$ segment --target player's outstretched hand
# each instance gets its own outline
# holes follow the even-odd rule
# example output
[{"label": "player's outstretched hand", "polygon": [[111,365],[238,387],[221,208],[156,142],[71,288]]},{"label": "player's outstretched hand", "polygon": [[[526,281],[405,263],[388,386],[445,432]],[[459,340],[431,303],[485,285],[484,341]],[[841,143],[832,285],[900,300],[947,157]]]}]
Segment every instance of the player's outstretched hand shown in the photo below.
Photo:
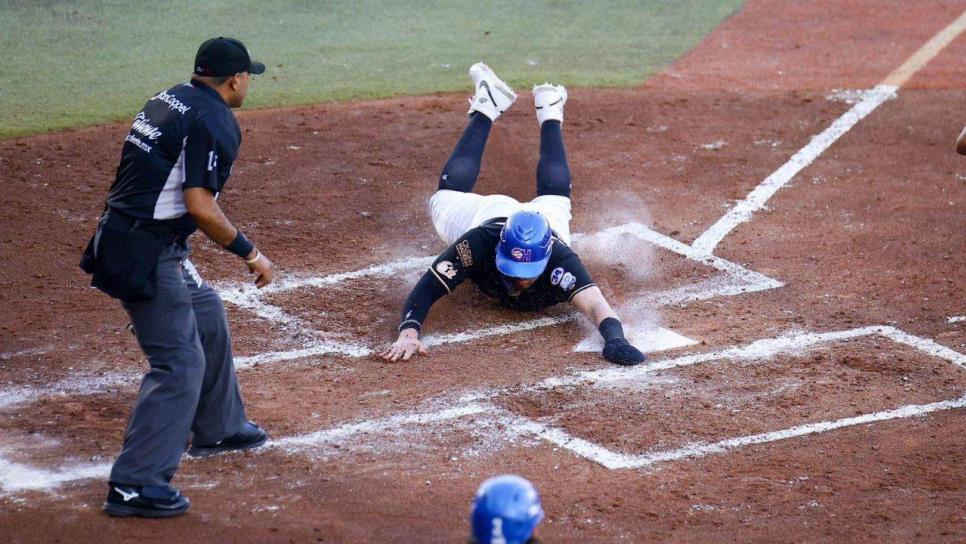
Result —
[{"label": "player's outstretched hand", "polygon": [[255,284],[258,289],[263,288],[272,282],[274,271],[274,266],[271,260],[262,253],[257,252],[255,261],[247,263],[250,273],[256,275]]},{"label": "player's outstretched hand", "polygon": [[399,333],[398,339],[390,346],[381,352],[380,356],[387,361],[394,362],[400,359],[407,361],[417,355],[428,355],[427,346],[418,337],[418,332],[414,329],[405,329]]},{"label": "player's outstretched hand", "polygon": [[633,346],[625,339],[620,338],[618,339],[612,339],[606,342],[602,354],[605,359],[609,362],[624,366],[633,366],[644,362],[646,358],[643,353]]}]

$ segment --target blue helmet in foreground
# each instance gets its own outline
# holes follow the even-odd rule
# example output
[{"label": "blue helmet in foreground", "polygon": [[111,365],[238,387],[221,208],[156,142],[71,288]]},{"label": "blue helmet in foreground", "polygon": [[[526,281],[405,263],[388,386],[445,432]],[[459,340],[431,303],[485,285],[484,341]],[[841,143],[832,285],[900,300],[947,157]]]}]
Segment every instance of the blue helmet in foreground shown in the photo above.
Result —
[{"label": "blue helmet in foreground", "polygon": [[515,213],[508,218],[502,230],[496,252],[496,265],[498,270],[506,276],[517,278],[535,278],[544,271],[552,251],[552,232],[547,219],[537,212],[529,211],[521,211]]},{"label": "blue helmet in foreground", "polygon": [[544,515],[539,496],[535,488],[527,479],[513,475],[503,475],[486,480],[480,487],[475,497],[471,513],[472,535],[474,541],[480,544],[523,544],[529,540],[539,522],[543,519]]}]

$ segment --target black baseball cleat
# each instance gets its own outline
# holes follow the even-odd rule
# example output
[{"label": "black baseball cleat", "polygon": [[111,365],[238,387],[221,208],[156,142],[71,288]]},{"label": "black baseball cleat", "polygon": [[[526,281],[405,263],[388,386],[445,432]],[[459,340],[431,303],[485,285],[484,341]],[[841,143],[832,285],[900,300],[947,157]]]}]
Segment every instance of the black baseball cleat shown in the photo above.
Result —
[{"label": "black baseball cleat", "polygon": [[246,450],[256,448],[262,445],[267,441],[268,437],[267,433],[256,424],[248,420],[244,425],[241,431],[214,444],[208,445],[193,443],[188,451],[188,455],[194,457],[206,457],[226,452]]},{"label": "black baseball cleat", "polygon": [[179,489],[169,486],[140,486],[110,483],[109,490],[103,509],[108,515],[118,517],[134,516],[152,518],[163,518],[179,516],[187,512],[190,507],[190,500],[180,493]]}]

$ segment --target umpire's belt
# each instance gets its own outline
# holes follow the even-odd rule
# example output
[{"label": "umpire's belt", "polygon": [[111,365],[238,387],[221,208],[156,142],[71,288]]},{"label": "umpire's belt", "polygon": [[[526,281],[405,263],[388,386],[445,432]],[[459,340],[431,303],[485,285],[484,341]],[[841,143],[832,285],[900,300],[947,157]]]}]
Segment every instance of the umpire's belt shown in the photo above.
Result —
[{"label": "umpire's belt", "polygon": [[81,268],[93,275],[91,285],[111,296],[126,301],[144,300],[154,298],[156,291],[157,263],[162,253],[174,243],[183,243],[194,228],[194,223],[187,214],[183,219],[168,221],[159,221],[139,219],[109,207],[102,216],[97,228],[86,249],[80,263]]}]

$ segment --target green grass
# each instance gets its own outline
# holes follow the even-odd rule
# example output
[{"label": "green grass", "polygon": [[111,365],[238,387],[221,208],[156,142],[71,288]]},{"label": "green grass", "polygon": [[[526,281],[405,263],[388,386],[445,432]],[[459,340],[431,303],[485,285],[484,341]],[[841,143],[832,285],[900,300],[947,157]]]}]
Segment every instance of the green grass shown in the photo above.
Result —
[{"label": "green grass", "polygon": [[489,0],[437,2],[346,1],[342,2],[223,0],[202,2],[166,1],[96,1],[54,2],[0,0],[0,138],[129,118],[151,94],[188,78],[197,46],[208,37],[223,35],[242,38],[256,59],[265,62],[269,71],[255,79],[246,108],[419,94],[467,89],[466,67],[482,58],[509,82],[521,88],[547,80],[574,86],[635,86],[694,46],[703,36],[739,7],[742,0],[561,1],[496,2]]}]

